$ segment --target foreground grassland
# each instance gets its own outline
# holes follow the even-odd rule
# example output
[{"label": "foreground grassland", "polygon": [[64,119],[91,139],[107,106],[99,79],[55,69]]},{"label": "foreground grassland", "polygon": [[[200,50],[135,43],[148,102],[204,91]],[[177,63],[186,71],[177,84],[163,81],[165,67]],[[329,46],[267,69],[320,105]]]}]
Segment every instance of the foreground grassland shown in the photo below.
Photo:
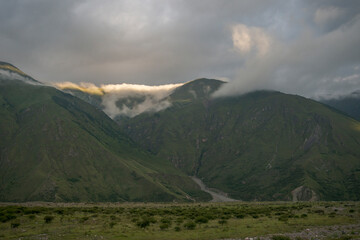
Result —
[{"label": "foreground grassland", "polygon": [[[255,203],[233,202],[231,203],[170,204],[57,204],[39,203],[17,204],[0,204],[0,239],[213,239],[257,237],[279,240],[294,239],[298,240],[305,239],[360,239],[360,202],[320,202],[310,203],[306,202],[296,203]],[[307,237],[297,233],[314,231],[314,237]],[[326,232],[325,237],[316,237],[317,231]]]}]

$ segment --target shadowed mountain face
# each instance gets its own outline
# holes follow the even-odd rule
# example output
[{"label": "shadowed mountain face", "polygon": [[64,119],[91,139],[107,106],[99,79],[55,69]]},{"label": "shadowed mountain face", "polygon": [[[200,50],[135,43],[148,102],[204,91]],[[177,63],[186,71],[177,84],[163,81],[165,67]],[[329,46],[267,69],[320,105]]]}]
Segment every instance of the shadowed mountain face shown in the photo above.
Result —
[{"label": "shadowed mountain face", "polygon": [[190,201],[190,199],[205,200],[210,198],[208,194],[201,192],[199,187],[188,177],[172,166],[170,162],[163,161],[142,150],[122,132],[116,123],[103,113],[84,101],[51,87],[40,85],[29,85],[12,72],[10,75],[1,75],[0,84],[0,201],[175,201]]},{"label": "shadowed mountain face", "polygon": [[212,99],[209,94],[223,83],[215,80],[199,79],[176,89],[170,97],[172,101],[172,107],[157,113],[144,113],[134,118],[118,122],[132,139],[148,150],[160,157],[169,161],[188,175],[195,175],[209,186],[229,193],[231,197],[244,200],[313,200],[317,199],[328,200],[359,200],[360,192],[360,123],[315,101],[301,97],[278,92],[260,91],[237,97],[221,98]]}]

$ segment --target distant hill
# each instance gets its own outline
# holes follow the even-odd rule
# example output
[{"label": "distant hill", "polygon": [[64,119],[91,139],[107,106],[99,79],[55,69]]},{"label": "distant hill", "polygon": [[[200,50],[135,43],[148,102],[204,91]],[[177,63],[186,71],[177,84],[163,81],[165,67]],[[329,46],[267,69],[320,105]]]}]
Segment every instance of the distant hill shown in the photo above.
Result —
[{"label": "distant hill", "polygon": [[60,91],[52,87],[45,86],[35,80],[36,84],[29,84],[21,78],[33,79],[9,63],[0,62],[0,69],[5,69],[6,73],[0,75],[0,201],[55,201],[60,202],[84,201],[181,201],[204,200],[211,199],[208,194],[200,191],[199,187],[187,176],[172,166],[170,162],[164,161],[141,149],[123,133],[117,124],[106,115],[89,104],[75,97]]},{"label": "distant hill", "polygon": [[321,102],[322,102],[334,108],[339,110],[360,121],[360,90],[358,90],[349,95],[340,97],[338,98],[321,100]]},{"label": "distant hill", "polygon": [[211,93],[221,86],[224,82],[207,79],[200,79],[188,83],[176,89],[170,97],[173,105],[165,110],[155,113],[144,113],[131,119],[118,121],[123,130],[145,149],[168,161],[188,175],[195,175],[203,180],[209,187],[216,188],[228,193],[231,197],[244,200],[360,200],[360,126],[359,122],[315,101],[298,96],[268,91],[258,91],[235,97],[211,98]]}]

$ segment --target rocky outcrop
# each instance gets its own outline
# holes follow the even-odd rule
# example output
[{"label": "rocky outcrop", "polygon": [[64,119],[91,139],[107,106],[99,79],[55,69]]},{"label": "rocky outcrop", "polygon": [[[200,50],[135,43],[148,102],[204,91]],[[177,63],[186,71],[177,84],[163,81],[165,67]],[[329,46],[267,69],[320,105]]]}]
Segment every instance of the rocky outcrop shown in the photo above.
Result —
[{"label": "rocky outcrop", "polygon": [[305,186],[301,186],[297,188],[296,188],[291,192],[293,201],[314,201],[318,200],[318,198],[314,190],[311,189]]}]

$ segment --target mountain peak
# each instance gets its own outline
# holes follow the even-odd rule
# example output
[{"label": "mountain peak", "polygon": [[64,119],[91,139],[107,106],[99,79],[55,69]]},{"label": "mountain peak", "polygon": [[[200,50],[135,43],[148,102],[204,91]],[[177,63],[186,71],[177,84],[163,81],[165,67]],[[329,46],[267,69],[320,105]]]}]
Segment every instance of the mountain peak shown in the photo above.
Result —
[{"label": "mountain peak", "polygon": [[200,78],[186,83],[182,86],[175,89],[173,93],[170,96],[172,100],[191,100],[209,98],[213,92],[214,92],[219,89],[221,85],[225,83],[224,81],[214,79]]},{"label": "mountain peak", "polygon": [[30,76],[25,73],[15,66],[11,64],[6,62],[0,61],[0,76],[2,80],[3,78],[10,79],[14,79],[23,81],[29,83],[41,83]]}]

